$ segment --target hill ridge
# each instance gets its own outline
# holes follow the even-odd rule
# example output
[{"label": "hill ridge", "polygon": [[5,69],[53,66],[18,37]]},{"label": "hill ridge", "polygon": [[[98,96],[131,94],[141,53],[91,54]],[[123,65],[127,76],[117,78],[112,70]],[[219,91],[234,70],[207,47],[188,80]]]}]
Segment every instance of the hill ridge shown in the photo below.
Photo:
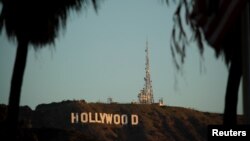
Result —
[{"label": "hill ridge", "polygon": [[[112,104],[100,103],[88,103],[83,100],[76,100],[72,101],[68,100],[67,101],[55,102],[48,104],[40,104],[33,110],[26,106],[21,108],[20,119],[27,127],[31,127],[34,129],[57,129],[61,132],[66,132],[63,134],[70,136],[68,140],[80,139],[84,138],[85,139],[100,141],[115,141],[113,140],[125,141],[129,140],[131,141],[135,140],[154,141],[158,140],[160,141],[164,140],[173,141],[175,140],[186,141],[190,140],[195,141],[206,140],[207,125],[212,124],[222,124],[222,114],[205,112],[201,112],[197,110],[180,107],[163,106],[143,104],[122,104],[116,103]],[[128,124],[116,124],[98,123],[82,122],[72,123],[72,113],[79,113],[78,117],[82,116],[86,119],[86,115],[90,113],[92,119],[99,118],[101,121],[99,113],[112,114],[115,121],[119,114],[120,122],[122,121],[121,115],[128,115]],[[134,125],[130,124],[131,120],[129,116],[136,115],[138,116],[138,124]],[[239,116],[239,122],[242,123],[242,116]],[[0,108],[0,113],[3,113],[4,108]],[[96,118],[94,113],[98,113]],[[81,113],[87,113],[82,115]]]}]

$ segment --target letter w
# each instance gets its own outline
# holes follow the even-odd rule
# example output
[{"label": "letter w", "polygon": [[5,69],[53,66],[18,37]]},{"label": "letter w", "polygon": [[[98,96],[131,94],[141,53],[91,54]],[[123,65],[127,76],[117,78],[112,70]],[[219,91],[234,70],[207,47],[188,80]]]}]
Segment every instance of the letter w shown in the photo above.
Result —
[{"label": "letter w", "polygon": [[111,114],[106,114],[106,120],[107,124],[112,124],[112,119],[113,115]]}]

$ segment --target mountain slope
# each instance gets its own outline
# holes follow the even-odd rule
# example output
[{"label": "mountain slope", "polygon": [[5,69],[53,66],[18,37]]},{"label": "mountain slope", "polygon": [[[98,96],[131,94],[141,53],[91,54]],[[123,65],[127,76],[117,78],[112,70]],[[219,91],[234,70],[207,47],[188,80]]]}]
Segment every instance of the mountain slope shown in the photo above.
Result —
[{"label": "mountain slope", "polygon": [[[29,124],[33,127],[32,130],[39,138],[43,137],[40,134],[46,129],[58,129],[56,130],[50,130],[52,133],[57,131],[65,136],[67,136],[68,140],[77,140],[81,139],[105,141],[115,141],[113,140],[126,141],[140,140],[147,141],[160,141],[164,140],[171,141],[177,140],[184,141],[189,140],[191,141],[206,140],[206,126],[209,124],[222,124],[222,115],[213,113],[201,112],[191,109],[176,107],[152,105],[136,104],[113,104],[91,103],[87,103],[82,100],[80,101],[65,101],[58,103],[44,104],[38,105],[34,111],[26,107],[21,108],[20,120]],[[112,124],[108,123],[89,123],[92,118],[92,121],[101,122],[100,112],[102,115],[112,114]],[[135,115],[138,116],[138,124],[134,125],[131,124],[131,115]],[[127,124],[114,124],[115,120],[121,123],[123,114],[123,117],[127,116]],[[75,119],[73,124],[72,122],[72,112],[74,115],[78,114],[78,123]],[[239,122],[242,122],[242,117],[239,115]],[[4,111],[1,107],[0,114]]]}]

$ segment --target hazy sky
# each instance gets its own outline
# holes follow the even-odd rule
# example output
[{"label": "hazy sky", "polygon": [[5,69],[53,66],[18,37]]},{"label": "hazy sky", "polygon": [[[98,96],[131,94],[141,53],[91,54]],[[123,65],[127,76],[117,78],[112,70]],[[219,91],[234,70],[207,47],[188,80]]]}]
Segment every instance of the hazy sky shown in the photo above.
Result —
[{"label": "hazy sky", "polygon": [[[187,50],[187,57],[184,66],[183,75],[176,73],[174,67],[170,50],[170,36],[173,23],[172,17],[175,7],[173,3],[170,7],[158,0],[105,0],[101,4],[97,14],[94,11],[92,6],[78,14],[72,13],[67,23],[66,30],[62,31],[54,46],[48,46],[35,51],[30,45],[22,90],[21,101],[21,105],[28,105],[34,109],[38,104],[45,103],[58,102],[63,100],[84,99],[89,102],[94,102],[99,101],[106,102],[108,97],[112,97],[114,101],[126,103],[137,100],[137,94],[143,88],[145,72],[145,49],[146,41],[148,38],[151,70],[151,76],[155,101],[162,97],[166,105],[187,107],[203,111],[218,112],[223,112],[224,108],[224,98],[228,72],[225,64],[221,58],[216,59],[214,52],[211,48],[206,46],[204,54],[204,61],[201,61],[198,49],[195,44],[191,44]],[[17,43],[7,40],[4,30],[0,36],[0,103],[8,104],[9,90]],[[238,113],[242,113],[242,94],[240,93],[238,109]],[[175,75],[177,78],[177,90],[175,87]],[[200,69],[206,70],[201,72]]]}]

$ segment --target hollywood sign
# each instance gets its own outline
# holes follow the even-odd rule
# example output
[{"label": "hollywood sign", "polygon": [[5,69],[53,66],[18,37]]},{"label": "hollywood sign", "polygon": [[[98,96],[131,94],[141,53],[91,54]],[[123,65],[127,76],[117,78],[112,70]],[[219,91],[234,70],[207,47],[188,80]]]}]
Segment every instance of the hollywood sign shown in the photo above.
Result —
[{"label": "hollywood sign", "polygon": [[71,113],[71,122],[72,124],[79,123],[95,123],[104,124],[125,125],[129,124],[134,125],[138,125],[139,120],[138,115],[134,114],[129,115],[125,114],[118,114],[104,113],[100,113],[94,112],[96,113],[87,112],[84,112],[80,113]]}]

